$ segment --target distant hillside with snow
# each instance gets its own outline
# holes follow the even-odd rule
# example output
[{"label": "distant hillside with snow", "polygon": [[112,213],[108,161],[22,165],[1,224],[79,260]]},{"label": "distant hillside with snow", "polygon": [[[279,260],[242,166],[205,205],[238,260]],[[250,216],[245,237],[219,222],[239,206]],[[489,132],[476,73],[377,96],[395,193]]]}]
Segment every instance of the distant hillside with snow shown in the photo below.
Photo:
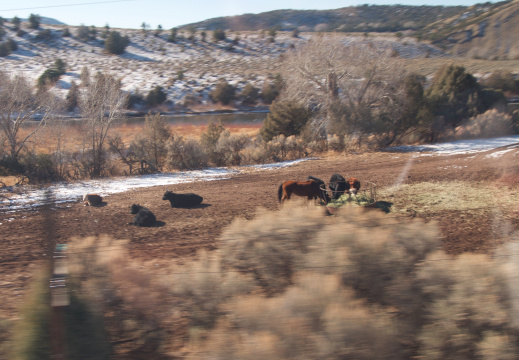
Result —
[{"label": "distant hillside with snow", "polygon": [[[54,25],[66,25],[66,23],[64,23],[58,20],[52,18],[44,17],[40,16],[40,22],[41,24]],[[28,19],[20,19],[21,22],[28,22]]]},{"label": "distant hillside with snow", "polygon": [[[277,74],[280,57],[292,48],[301,47],[316,35],[312,33],[302,33],[296,38],[289,32],[278,32],[274,41],[258,32],[228,32],[226,41],[213,42],[211,32],[206,34],[207,41],[202,41],[202,32],[196,32],[194,40],[189,40],[189,31],[179,31],[176,43],[168,42],[169,30],[158,33],[154,30],[145,31],[133,29],[110,29],[128,37],[130,42],[124,53],[118,56],[106,53],[104,49],[103,29],[96,29],[95,39],[80,41],[77,35],[80,27],[60,25],[41,25],[41,29],[32,30],[22,23],[23,33],[17,33],[11,23],[6,23],[4,40],[11,39],[17,43],[17,50],[8,56],[0,59],[3,69],[15,73],[24,73],[35,81],[44,71],[52,66],[56,60],[60,59],[66,63],[66,73],[57,84],[65,93],[74,81],[78,84],[81,71],[85,66],[92,71],[107,71],[121,77],[123,89],[134,94],[145,95],[156,86],[161,86],[167,94],[168,101],[177,107],[183,104],[188,99],[197,101],[209,111],[212,105],[209,99],[209,94],[221,78],[236,86],[238,94],[248,82],[260,89],[266,82],[270,82]],[[382,37],[348,36],[344,35],[344,42],[370,41],[377,46],[390,46],[403,58],[441,57],[446,56],[440,49],[425,43],[421,43],[412,38],[398,39],[394,36]],[[70,36],[63,36],[65,29],[69,30]]]},{"label": "distant hillside with snow", "polygon": [[291,31],[296,29],[302,31],[318,32],[327,31],[358,32],[391,32],[411,30],[418,30],[436,21],[453,17],[464,11],[468,7],[462,6],[440,6],[380,5],[365,5],[353,6],[327,10],[278,10],[254,14],[247,14],[215,18],[183,26],[185,28],[193,27],[206,30],[225,29],[236,31],[253,31],[274,29],[284,31]]},{"label": "distant hillside with snow", "polygon": [[425,39],[430,40],[437,45],[455,54],[475,58],[502,60],[519,60],[519,40],[517,36],[519,29],[519,0],[513,0],[494,3],[486,3],[473,6],[466,9],[457,15],[447,19],[439,20],[423,28],[419,33]]}]

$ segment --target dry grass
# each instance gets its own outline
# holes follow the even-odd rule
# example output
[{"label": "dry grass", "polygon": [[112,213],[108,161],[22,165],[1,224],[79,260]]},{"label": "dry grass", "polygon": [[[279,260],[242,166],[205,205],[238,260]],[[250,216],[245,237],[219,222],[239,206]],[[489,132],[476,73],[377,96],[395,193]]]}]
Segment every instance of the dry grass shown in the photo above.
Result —
[{"label": "dry grass", "polygon": [[[84,141],[85,131],[78,126],[66,126],[61,129],[51,126],[47,126],[43,131],[38,134],[29,145],[30,149],[38,152],[49,153],[56,150],[59,136],[62,137],[63,146],[65,151],[72,151],[80,149]],[[192,137],[198,139],[207,129],[207,125],[189,124],[170,125],[170,128],[173,133],[185,137]],[[122,135],[122,139],[128,143],[135,139],[138,134],[142,133],[144,127],[144,123],[140,124],[123,124],[113,127],[111,131],[112,135],[116,133]],[[262,124],[230,124],[225,126],[230,133],[234,134],[243,133],[253,137],[259,134],[259,130]],[[20,139],[35,128],[28,126],[20,130]]]},{"label": "dry grass", "polygon": [[498,208],[505,209],[513,207],[519,202],[519,194],[506,186],[496,187],[495,184],[487,183],[476,185],[467,182],[459,181],[453,181],[442,184],[427,182],[409,185],[405,184],[397,188],[393,187],[379,190],[378,195],[382,198],[390,199],[393,203],[392,212],[401,213],[405,213],[411,210],[427,213],[436,213],[448,210],[468,211],[489,210]]}]

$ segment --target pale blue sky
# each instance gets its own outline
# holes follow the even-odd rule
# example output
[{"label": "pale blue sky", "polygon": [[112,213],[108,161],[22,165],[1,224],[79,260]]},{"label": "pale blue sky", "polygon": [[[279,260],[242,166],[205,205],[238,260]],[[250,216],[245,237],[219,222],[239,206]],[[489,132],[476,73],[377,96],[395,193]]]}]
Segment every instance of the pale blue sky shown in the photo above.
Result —
[{"label": "pale blue sky", "polygon": [[50,17],[70,25],[93,25],[97,27],[103,27],[108,24],[112,28],[140,28],[143,21],[155,30],[159,25],[166,29],[221,16],[228,16],[262,12],[283,9],[317,10],[338,8],[365,4],[382,5],[400,4],[405,5],[462,5],[469,6],[486,1],[456,0],[373,0],[369,1],[355,0],[251,0],[243,1],[231,0],[66,0],[0,0],[0,16],[7,19],[17,16],[21,18],[27,18],[31,13],[46,17]]}]

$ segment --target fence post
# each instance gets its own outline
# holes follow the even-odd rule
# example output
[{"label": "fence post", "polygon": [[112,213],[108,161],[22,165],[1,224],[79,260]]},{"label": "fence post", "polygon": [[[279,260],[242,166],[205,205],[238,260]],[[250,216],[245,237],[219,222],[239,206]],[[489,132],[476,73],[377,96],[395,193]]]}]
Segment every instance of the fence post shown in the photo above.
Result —
[{"label": "fence post", "polygon": [[65,359],[65,325],[64,316],[67,308],[70,303],[68,292],[66,285],[68,274],[68,269],[66,261],[66,244],[57,244],[53,256],[53,266],[52,275],[50,280],[51,296],[51,332],[52,358],[63,360]]}]

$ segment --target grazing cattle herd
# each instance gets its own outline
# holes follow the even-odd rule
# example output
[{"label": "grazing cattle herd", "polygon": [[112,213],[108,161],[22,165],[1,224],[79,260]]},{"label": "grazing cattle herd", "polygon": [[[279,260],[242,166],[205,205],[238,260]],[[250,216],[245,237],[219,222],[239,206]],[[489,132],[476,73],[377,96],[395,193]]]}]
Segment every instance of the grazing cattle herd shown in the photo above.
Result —
[{"label": "grazing cattle herd", "polygon": [[[355,177],[351,177],[347,180],[339,174],[333,174],[330,179],[328,186],[332,195],[330,198],[324,181],[314,176],[308,176],[307,180],[303,181],[288,180],[283,182],[278,189],[278,199],[281,203],[286,200],[290,199],[292,195],[307,197],[308,200],[316,200],[318,197],[322,203],[327,204],[332,200],[339,199],[343,194],[348,193],[350,197],[356,195],[361,185],[359,180]],[[193,208],[198,206],[202,203],[203,197],[193,193],[174,193],[168,190],[163,195],[162,200],[169,200],[172,208]],[[135,215],[133,221],[129,224],[144,227],[156,226],[157,222],[155,215],[147,208],[138,204],[133,204],[130,208],[130,213]],[[103,204],[102,197],[97,194],[84,194],[83,199],[85,206],[99,206]]]}]

